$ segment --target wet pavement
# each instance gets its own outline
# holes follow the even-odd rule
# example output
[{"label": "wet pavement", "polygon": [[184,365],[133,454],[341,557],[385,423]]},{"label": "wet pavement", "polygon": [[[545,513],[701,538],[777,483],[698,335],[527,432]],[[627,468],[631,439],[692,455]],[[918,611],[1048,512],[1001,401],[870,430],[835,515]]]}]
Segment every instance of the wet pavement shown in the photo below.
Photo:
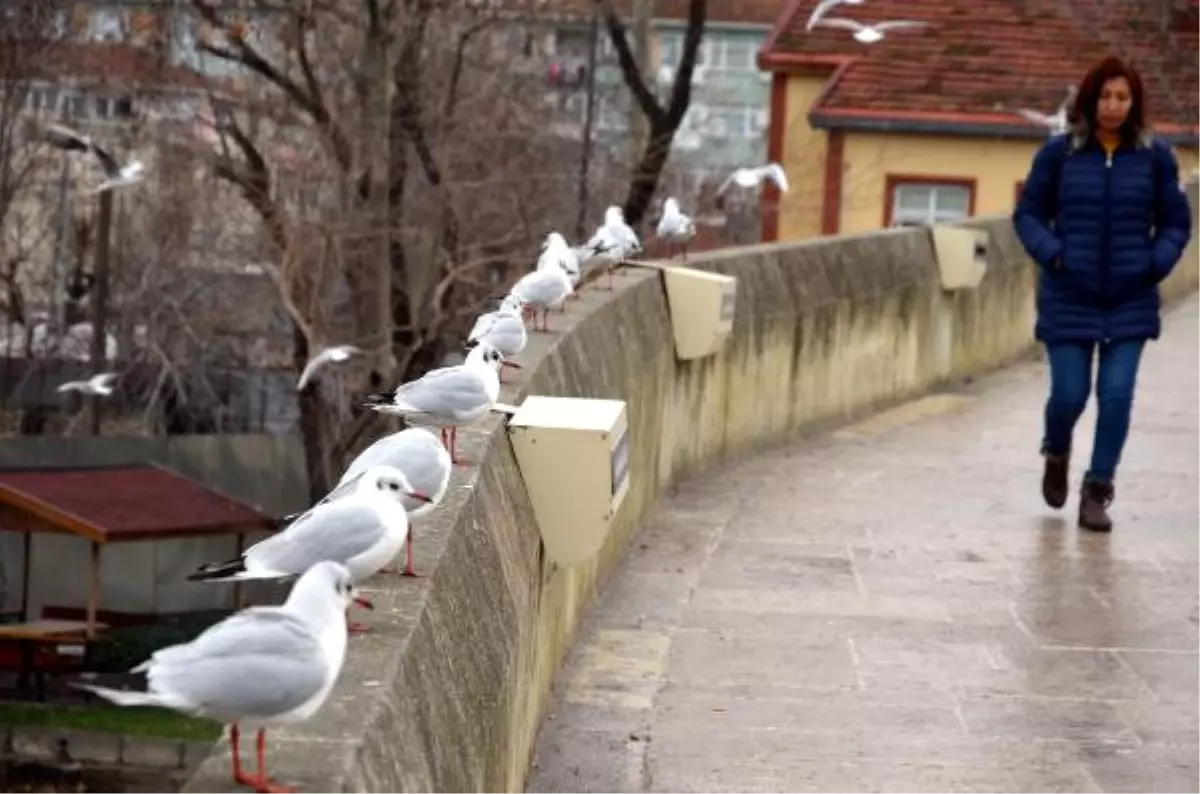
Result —
[{"label": "wet pavement", "polygon": [[[828,435],[767,451],[679,485],[650,518],[588,616],[557,680],[527,787],[535,791],[1198,791],[1198,709],[1198,316],[1196,299],[1168,314],[1164,338],[1147,349],[1134,410],[1134,424],[1117,479],[1112,536],[1090,534],[1075,527],[1076,496],[1058,513],[1041,504],[1038,438],[1046,378],[1041,362],[1023,364],[955,391],[925,398]],[[1091,407],[1076,431],[1073,492],[1086,463],[1094,418]]]}]

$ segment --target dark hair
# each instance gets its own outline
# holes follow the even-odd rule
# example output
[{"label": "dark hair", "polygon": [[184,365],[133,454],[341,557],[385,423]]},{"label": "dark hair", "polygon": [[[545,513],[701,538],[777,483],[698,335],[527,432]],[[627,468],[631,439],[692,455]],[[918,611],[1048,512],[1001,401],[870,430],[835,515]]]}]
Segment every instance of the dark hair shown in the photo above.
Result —
[{"label": "dark hair", "polygon": [[1122,137],[1128,141],[1134,140],[1145,127],[1145,98],[1143,84],[1139,74],[1133,66],[1119,57],[1110,55],[1091,68],[1080,83],[1069,118],[1072,124],[1085,124],[1089,134],[1097,129],[1097,107],[1103,87],[1110,79],[1125,78],[1130,87],[1132,101],[1128,115],[1120,130]]}]

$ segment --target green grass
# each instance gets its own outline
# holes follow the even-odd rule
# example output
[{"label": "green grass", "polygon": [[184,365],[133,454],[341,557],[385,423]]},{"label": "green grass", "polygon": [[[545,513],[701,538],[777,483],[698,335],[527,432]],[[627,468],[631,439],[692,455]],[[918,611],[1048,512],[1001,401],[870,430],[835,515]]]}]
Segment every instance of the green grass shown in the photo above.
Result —
[{"label": "green grass", "polygon": [[43,727],[66,728],[130,735],[152,736],[197,741],[216,740],[221,734],[222,726],[215,722],[187,717],[167,710],[148,707],[122,707],[100,703],[83,706],[47,706],[23,703],[0,703],[0,725],[15,727]]}]

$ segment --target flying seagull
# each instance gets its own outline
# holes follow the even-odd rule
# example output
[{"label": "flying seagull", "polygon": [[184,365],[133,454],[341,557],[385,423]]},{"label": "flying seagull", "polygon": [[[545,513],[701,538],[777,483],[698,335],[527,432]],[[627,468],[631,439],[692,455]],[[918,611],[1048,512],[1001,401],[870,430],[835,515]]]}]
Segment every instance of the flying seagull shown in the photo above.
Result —
[{"label": "flying seagull", "polygon": [[853,31],[853,36],[855,40],[863,44],[872,44],[881,41],[884,37],[884,31],[890,30],[911,29],[928,27],[930,23],[922,21],[900,20],[889,20],[869,25],[847,18],[827,18],[818,20],[815,25],[827,27],[833,27]]},{"label": "flying seagull", "polygon": [[70,391],[77,391],[87,395],[106,396],[113,392],[113,383],[118,376],[117,372],[105,372],[96,375],[87,380],[64,382],[57,387],[56,393],[64,393]]},{"label": "flying seagull", "polygon": [[90,192],[94,194],[117,187],[133,185],[144,180],[145,166],[139,161],[135,160],[123,166],[107,151],[90,138],[64,125],[50,122],[46,127],[46,141],[54,146],[65,151],[90,153],[94,155],[105,173],[105,179]]}]

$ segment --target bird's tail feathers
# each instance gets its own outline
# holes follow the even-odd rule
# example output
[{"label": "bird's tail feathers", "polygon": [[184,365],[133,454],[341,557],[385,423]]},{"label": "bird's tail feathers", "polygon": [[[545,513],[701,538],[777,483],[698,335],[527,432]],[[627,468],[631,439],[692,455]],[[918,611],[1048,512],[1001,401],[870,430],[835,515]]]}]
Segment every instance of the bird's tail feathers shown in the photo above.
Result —
[{"label": "bird's tail feathers", "polygon": [[201,565],[199,569],[185,578],[189,581],[226,581],[246,578],[239,575],[246,573],[245,561],[243,556],[235,559],[218,563],[208,563]]},{"label": "bird's tail feathers", "polygon": [[115,690],[106,686],[99,686],[95,684],[85,684],[81,681],[71,681],[71,687],[95,694],[117,705],[151,705],[164,706],[168,705],[160,694],[153,692],[138,692],[130,690]]}]

